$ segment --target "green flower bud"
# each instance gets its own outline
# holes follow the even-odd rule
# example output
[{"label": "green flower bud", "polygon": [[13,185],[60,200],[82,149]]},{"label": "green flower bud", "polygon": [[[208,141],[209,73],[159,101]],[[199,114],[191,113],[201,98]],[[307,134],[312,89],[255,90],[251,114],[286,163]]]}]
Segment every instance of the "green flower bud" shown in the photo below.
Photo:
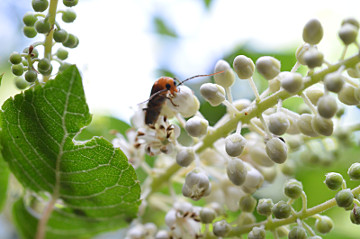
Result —
[{"label": "green flower bud", "polygon": [[49,4],[48,0],[32,0],[32,6],[34,10],[34,11],[38,12],[42,12],[46,10],[47,9]]},{"label": "green flower bud", "polygon": [[360,180],[360,163],[353,163],[348,170],[348,172],[347,172],[351,180]]},{"label": "green flower bud", "polygon": [[42,70],[38,70],[41,74],[45,76],[49,76],[51,73],[53,68],[51,64],[49,69],[44,71]]},{"label": "green flower bud", "polygon": [[228,155],[234,157],[240,156],[244,149],[246,145],[247,141],[242,135],[235,133],[230,135],[225,138],[225,149]]},{"label": "green flower bud", "polygon": [[32,69],[28,70],[25,74],[25,80],[28,82],[35,82],[37,79],[37,72],[35,70]]},{"label": "green flower bud", "polygon": [[213,232],[215,236],[222,237],[226,236],[231,230],[231,226],[224,220],[220,220],[222,221],[218,221],[213,224]]},{"label": "green flower bud", "polygon": [[354,210],[351,210],[350,217],[352,223],[355,224],[359,225],[360,223],[360,207],[356,206],[352,209]]},{"label": "green flower bud", "polygon": [[234,59],[233,64],[233,66],[234,70],[237,74],[240,79],[249,79],[253,75],[255,68],[255,66],[252,60],[249,58],[243,55],[239,55]]},{"label": "green flower bud", "polygon": [[35,22],[37,21],[37,17],[34,14],[30,13],[26,13],[23,18],[23,21],[26,26],[34,26]]},{"label": "green flower bud", "polygon": [[314,137],[318,136],[318,134],[314,129],[312,125],[312,121],[313,117],[311,114],[302,114],[297,122],[297,125],[301,133],[302,133],[305,135],[312,137]]},{"label": "green flower bud", "polygon": [[350,189],[343,189],[336,194],[335,198],[336,202],[339,207],[347,208],[353,205],[354,196],[353,195]]},{"label": "green flower bud", "polygon": [[270,167],[274,165],[274,163],[269,157],[264,147],[259,145],[256,145],[252,147],[249,147],[249,153],[252,160],[253,161],[258,164],[265,167]]},{"label": "green flower bud", "polygon": [[68,7],[72,7],[77,5],[78,4],[78,0],[63,0],[63,4]]},{"label": "green flower bud", "polygon": [[60,60],[64,60],[67,59],[68,55],[68,51],[62,48],[59,48],[56,53],[56,55]]},{"label": "green flower bud", "polygon": [[355,87],[349,84],[345,83],[342,88],[338,94],[338,99],[343,103],[347,105],[357,105],[360,103],[359,94],[359,88],[355,88]]},{"label": "green flower bud", "polygon": [[327,186],[329,189],[333,190],[337,190],[342,187],[343,182],[343,178],[341,174],[333,172],[331,172],[326,174],[326,178],[324,182]]},{"label": "green flower bud", "polygon": [[257,206],[257,210],[258,214],[265,216],[267,216],[271,215],[272,211],[272,207],[274,206],[272,199],[266,199],[262,198],[264,199],[259,199],[258,205]]},{"label": "green flower bud", "polygon": [[300,197],[303,191],[302,183],[294,179],[291,179],[285,184],[284,189],[284,194],[288,197],[294,199],[296,199]]},{"label": "green flower bud", "polygon": [[66,41],[68,37],[68,33],[64,30],[62,29],[59,29],[55,30],[53,34],[53,38],[56,42],[60,42],[62,43]]},{"label": "green flower bud", "polygon": [[49,59],[47,58],[42,58],[44,59],[40,59],[38,63],[38,69],[40,73],[45,72],[49,70],[51,66],[51,63]]},{"label": "green flower bud", "polygon": [[275,218],[279,219],[288,218],[290,216],[291,212],[291,206],[289,205],[285,202],[281,200],[272,207],[272,212],[275,217]]},{"label": "green flower bud", "polygon": [[331,119],[327,119],[317,115],[318,116],[313,117],[312,121],[311,122],[312,127],[315,131],[317,133],[321,135],[328,136],[332,135],[333,131],[333,122]]},{"label": "green flower bud", "polygon": [[306,65],[310,68],[320,67],[323,63],[324,57],[323,53],[322,53],[315,48],[310,48],[309,50],[304,53],[303,57],[305,64]]},{"label": "green flower bud", "polygon": [[22,62],[22,58],[20,54],[18,52],[14,52],[10,55],[9,59],[12,64],[20,64]]},{"label": "green flower bud", "polygon": [[245,182],[247,174],[247,170],[242,160],[237,158],[232,158],[234,159],[229,160],[228,164],[226,168],[228,177],[232,183],[238,186],[242,185]]},{"label": "green flower bud", "polygon": [[51,26],[48,20],[43,19],[39,19],[35,24],[35,28],[38,33],[46,34],[50,31],[51,27]]},{"label": "green flower bud", "polygon": [[194,162],[195,156],[195,154],[193,149],[191,148],[183,147],[177,152],[176,159],[177,164],[183,167],[186,167],[190,165],[193,160]]},{"label": "green flower bud", "polygon": [[24,35],[29,38],[34,38],[37,34],[37,32],[34,27],[30,26],[24,26],[23,31]]},{"label": "green flower bud", "polygon": [[347,24],[342,25],[338,33],[338,34],[340,38],[346,46],[352,43],[356,42],[356,40],[358,33],[359,28],[349,23],[345,23]]},{"label": "green flower bud", "polygon": [[239,203],[240,209],[244,212],[253,212],[256,206],[257,202],[255,198],[251,195],[246,195],[242,197],[241,196]]},{"label": "green flower bud", "polygon": [[76,18],[76,14],[73,10],[69,9],[65,11],[64,11],[62,15],[62,20],[67,23],[69,23],[73,22]]},{"label": "green flower bud", "polygon": [[215,83],[225,88],[232,86],[235,80],[235,75],[228,62],[227,62],[223,60],[220,60],[216,63],[214,72],[218,72],[223,71],[225,72],[214,75],[214,77]]},{"label": "green flower bud", "polygon": [[266,151],[270,159],[276,163],[280,164],[284,163],[287,158],[287,147],[285,143],[280,139],[276,137],[275,137],[273,138],[272,138],[266,142]]},{"label": "green flower bud", "polygon": [[64,42],[62,42],[63,46],[70,48],[74,48],[78,45],[79,41],[77,37],[76,36],[72,34],[68,34],[68,36]]},{"label": "green flower bud", "polygon": [[281,65],[280,61],[274,58],[274,57],[267,56],[263,56],[259,58],[258,58],[256,62],[256,68],[259,73],[267,80],[270,80],[274,78],[280,73],[280,69]]},{"label": "green flower bud", "polygon": [[308,51],[311,47],[311,45],[307,43],[306,43],[302,45],[298,47],[298,48],[295,54],[296,56],[297,61],[301,64],[304,65],[306,65],[303,56],[304,58],[304,53]]},{"label": "green flower bud", "polygon": [[209,125],[207,120],[199,117],[198,116],[194,116],[187,121],[185,125],[185,129],[191,137],[200,137],[206,134],[207,133],[208,125]]},{"label": "green flower bud", "polygon": [[331,73],[329,73],[325,76],[324,81],[325,86],[327,90],[333,92],[338,93],[342,88],[343,87],[345,78],[344,77],[341,73],[335,72]]},{"label": "green flower bud", "polygon": [[207,224],[212,223],[212,222],[216,217],[216,213],[213,209],[204,207],[200,211],[200,221],[203,223]]},{"label": "green flower bud", "polygon": [[335,98],[330,95],[323,95],[319,100],[317,105],[317,109],[321,117],[322,116],[324,118],[329,119],[335,115],[338,109],[336,100],[335,99]]},{"label": "green flower bud", "polygon": [[210,103],[210,105],[215,106],[217,106],[221,104],[225,99],[225,91],[223,87],[219,85],[210,83],[204,83],[200,88],[200,92],[204,99]]},{"label": "green flower bud", "polygon": [[27,81],[26,81],[21,77],[16,77],[15,80],[15,85],[19,90],[23,90],[27,88],[29,85]]},{"label": "green flower bud", "polygon": [[303,78],[301,74],[297,73],[286,72],[282,72],[279,76],[280,76],[280,80],[282,88],[284,88],[287,92],[292,93],[292,94],[297,92],[301,89],[303,88]]},{"label": "green flower bud", "polygon": [[296,227],[293,227],[290,231],[288,235],[288,239],[305,239],[307,238],[306,231],[304,228],[298,226],[294,226]]},{"label": "green flower bud", "polygon": [[329,233],[333,228],[334,227],[334,223],[333,223],[332,219],[327,216],[320,216],[320,218],[317,218],[315,222],[315,227],[317,231],[323,234]]},{"label": "green flower bud", "polygon": [[12,65],[11,69],[13,74],[17,76],[21,76],[23,74],[24,70],[24,68],[22,64],[18,64],[16,65]]},{"label": "green flower bud", "polygon": [[197,201],[203,197],[209,195],[211,191],[211,185],[208,176],[202,171],[196,168],[190,172],[186,175],[185,182],[183,185],[182,190],[182,194],[186,197],[188,197],[196,201]]},{"label": "green flower bud", "polygon": [[249,234],[248,235],[248,239],[265,239],[266,237],[266,233],[264,229],[259,227],[253,227]]},{"label": "green flower bud", "polygon": [[268,127],[271,133],[275,134],[276,135],[281,135],[285,133],[289,127],[290,125],[287,115],[281,112],[277,112],[272,114],[271,114],[268,119]]},{"label": "green flower bud", "polygon": [[304,41],[312,45],[318,44],[321,40],[323,36],[323,29],[321,24],[319,20],[315,19],[311,19],[310,21],[306,23],[305,27],[304,27],[302,36]]},{"label": "green flower bud", "polygon": [[324,95],[324,91],[318,88],[312,87],[314,88],[308,88],[305,92],[306,95],[309,99],[313,105],[317,105],[318,100]]}]

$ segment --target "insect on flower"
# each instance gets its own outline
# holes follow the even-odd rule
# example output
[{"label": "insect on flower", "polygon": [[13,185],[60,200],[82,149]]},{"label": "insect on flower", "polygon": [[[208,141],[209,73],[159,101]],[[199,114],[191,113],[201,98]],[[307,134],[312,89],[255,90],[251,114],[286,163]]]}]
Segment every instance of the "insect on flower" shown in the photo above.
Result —
[{"label": "insect on flower", "polygon": [[157,120],[160,114],[163,105],[166,99],[169,99],[174,106],[178,106],[171,99],[177,94],[175,93],[179,91],[177,87],[181,85],[185,82],[192,79],[199,77],[203,77],[210,76],[225,72],[223,71],[205,75],[196,75],[186,79],[182,81],[177,84],[176,79],[169,77],[160,77],[154,84],[152,88],[150,96],[148,100],[147,107],[143,109],[145,112],[145,125],[154,125]]}]

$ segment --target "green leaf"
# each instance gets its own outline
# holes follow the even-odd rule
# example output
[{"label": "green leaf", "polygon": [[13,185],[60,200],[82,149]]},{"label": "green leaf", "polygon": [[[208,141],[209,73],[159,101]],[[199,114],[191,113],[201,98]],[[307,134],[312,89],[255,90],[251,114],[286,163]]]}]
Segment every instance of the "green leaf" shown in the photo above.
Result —
[{"label": "green leaf", "polygon": [[118,149],[113,148],[112,144],[101,137],[95,137],[88,141],[82,142],[75,141],[74,138],[82,128],[90,123],[91,117],[86,102],[80,75],[76,67],[72,66],[44,85],[32,88],[6,101],[2,108],[1,126],[2,130],[1,135],[3,147],[2,153],[11,170],[20,182],[26,187],[36,192],[48,192],[55,198],[59,199],[63,202],[64,207],[56,209],[49,221],[47,232],[50,238],[68,238],[75,238],[103,231],[109,228],[119,228],[136,216],[140,200],[140,187],[134,169],[128,162],[125,155]]},{"label": "green leaf", "polygon": [[5,203],[7,196],[7,189],[8,185],[9,171],[8,167],[6,163],[3,159],[1,155],[0,156],[0,212],[1,212]]},{"label": "green leaf", "polygon": [[169,26],[167,22],[163,19],[160,17],[154,17],[153,22],[154,20],[154,25],[157,33],[161,35],[164,35],[175,38],[178,37],[178,36],[175,30],[173,30],[171,26]]},{"label": "green leaf", "polygon": [[0,74],[0,85],[1,87],[3,77],[5,73],[1,73],[3,74]]}]

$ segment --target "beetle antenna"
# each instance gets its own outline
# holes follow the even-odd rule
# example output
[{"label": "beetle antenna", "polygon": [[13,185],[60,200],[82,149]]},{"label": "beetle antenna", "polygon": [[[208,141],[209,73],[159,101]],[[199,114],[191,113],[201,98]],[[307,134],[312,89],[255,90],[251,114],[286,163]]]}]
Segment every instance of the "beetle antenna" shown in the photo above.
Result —
[{"label": "beetle antenna", "polygon": [[220,72],[211,73],[213,74],[198,75],[193,76],[182,81],[178,84],[178,86],[183,84],[185,82],[198,77],[203,77],[210,76],[222,73],[225,71],[218,71]]}]

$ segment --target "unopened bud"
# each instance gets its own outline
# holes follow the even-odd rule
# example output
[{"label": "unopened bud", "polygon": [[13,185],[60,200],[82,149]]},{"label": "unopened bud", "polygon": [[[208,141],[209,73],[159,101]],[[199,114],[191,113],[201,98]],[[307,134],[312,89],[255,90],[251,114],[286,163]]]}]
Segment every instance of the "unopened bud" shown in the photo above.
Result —
[{"label": "unopened bud", "polygon": [[341,174],[333,172],[331,172],[326,174],[326,178],[325,181],[324,181],[328,188],[332,190],[337,190],[342,187],[343,182],[343,178]]},{"label": "unopened bud", "polygon": [[249,234],[248,235],[248,239],[265,239],[266,237],[266,233],[264,229],[260,227],[253,227]]},{"label": "unopened bud", "polygon": [[344,84],[344,77],[341,73],[335,72],[331,73],[329,73],[325,76],[324,80],[324,84],[327,90],[333,92],[338,93],[342,88]]},{"label": "unopened bud", "polygon": [[190,172],[186,175],[185,182],[182,188],[182,192],[185,197],[188,197],[196,201],[200,199],[205,196],[209,195],[211,191],[211,187],[208,176],[205,173],[198,169],[194,169],[194,170]]},{"label": "unopened bud", "polygon": [[214,77],[215,83],[225,88],[228,87],[232,86],[235,80],[235,75],[228,62],[227,62],[223,60],[220,60],[216,63],[215,70],[213,71],[218,72],[223,71],[225,72],[214,75]]},{"label": "unopened bud", "polygon": [[213,106],[217,106],[221,104],[225,99],[225,91],[223,87],[219,85],[210,83],[204,83],[200,88],[200,92],[201,94],[204,98],[206,100]]},{"label": "unopened bud", "polygon": [[274,206],[272,199],[260,199],[257,206],[257,211],[260,215],[267,216],[271,215],[272,211],[272,207]]},{"label": "unopened bud", "polygon": [[276,137],[274,137],[272,138],[266,142],[266,151],[271,160],[275,161],[274,162],[279,164],[284,163],[287,158],[287,147],[285,143],[283,141]]},{"label": "unopened bud", "polygon": [[227,167],[227,173],[228,177],[232,183],[238,186],[242,185],[245,182],[247,174],[247,170],[242,160],[237,158],[232,158],[234,159],[229,160]]},{"label": "unopened bud", "polygon": [[236,57],[233,62],[233,67],[235,71],[240,79],[249,79],[253,75],[255,68],[255,66],[252,60],[249,58],[243,55],[240,55]]},{"label": "unopened bud", "polygon": [[182,147],[177,153],[176,158],[177,165],[178,164],[183,167],[186,167],[190,165],[193,160],[194,162],[195,157],[195,153],[193,149],[191,148]]},{"label": "unopened bud", "polygon": [[201,209],[200,214],[200,221],[203,223],[207,224],[212,223],[212,222],[216,217],[216,213],[213,209],[204,207],[204,208]]},{"label": "unopened bud", "polygon": [[308,21],[304,27],[302,36],[304,41],[308,43],[313,45],[318,44],[321,40],[323,36],[323,29],[321,24],[319,20],[315,19],[311,19],[313,20]]},{"label": "unopened bud", "polygon": [[356,42],[356,40],[358,33],[359,28],[355,26],[354,25],[349,23],[344,23],[346,24],[342,25],[338,33],[338,34],[340,38],[346,46],[352,43]]},{"label": "unopened bud", "polygon": [[253,212],[256,206],[257,201],[256,200],[253,196],[249,195],[244,195],[246,196],[241,197],[239,203],[240,209],[244,212]]},{"label": "unopened bud", "polygon": [[241,135],[237,133],[235,133],[226,137],[225,142],[225,149],[228,155],[234,157],[240,156],[243,151],[247,142],[247,140]]},{"label": "unopened bud", "polygon": [[312,127],[316,133],[326,136],[328,136],[332,135],[333,131],[333,122],[331,119],[327,119],[318,115],[314,117],[313,118],[311,122]]},{"label": "unopened bud", "polygon": [[281,135],[285,133],[289,127],[290,125],[290,123],[287,116],[283,113],[281,112],[277,112],[275,113],[270,115],[268,121],[268,127],[271,133],[275,134],[276,135]]},{"label": "unopened bud", "polygon": [[222,221],[215,222],[213,225],[213,232],[215,236],[223,237],[227,235],[230,231],[231,230],[231,226],[224,220],[220,220]]},{"label": "unopened bud", "polygon": [[303,85],[303,80],[302,75],[298,73],[297,73],[284,72],[280,73],[280,79],[281,85],[287,92],[291,93],[295,93],[301,89],[302,89]]},{"label": "unopened bud", "polygon": [[303,191],[302,183],[294,179],[291,179],[285,184],[284,189],[284,194],[288,197],[292,199],[296,199],[300,196]]},{"label": "unopened bud", "polygon": [[319,216],[319,218],[317,218],[315,222],[315,226],[316,230],[323,234],[329,233],[333,228],[334,227],[334,223],[333,223],[332,219],[327,216]]},{"label": "unopened bud", "polygon": [[306,231],[303,227],[298,226],[294,226],[296,227],[293,227],[290,231],[288,235],[288,239],[305,239],[307,238]]},{"label": "unopened bud", "polygon": [[302,134],[312,137],[314,137],[318,136],[318,134],[314,129],[312,125],[312,121],[313,117],[311,114],[302,114],[297,122],[297,125]]},{"label": "unopened bud", "polygon": [[355,88],[355,87],[351,85],[346,83],[347,84],[344,84],[342,88],[338,94],[338,99],[343,103],[347,105],[358,105],[360,102],[360,88]]},{"label": "unopened bud", "polygon": [[324,57],[323,53],[322,53],[315,48],[313,48],[315,47],[311,48],[307,51],[304,53],[303,58],[305,63],[308,67],[312,69],[312,68],[319,67],[323,64]]},{"label": "unopened bud", "polygon": [[272,212],[275,217],[275,218],[280,219],[286,218],[290,216],[291,212],[291,206],[285,202],[281,200],[272,207]]},{"label": "unopened bud", "polygon": [[188,133],[191,136],[196,137],[200,137],[206,134],[207,132],[208,125],[208,121],[204,119],[197,116],[194,116],[187,121],[185,125],[185,129]]},{"label": "unopened bud", "polygon": [[259,58],[258,58],[256,62],[256,68],[259,73],[267,80],[270,80],[274,78],[280,73],[280,69],[281,65],[279,60],[278,60],[273,57],[268,56],[264,56]]},{"label": "unopened bud", "polygon": [[360,180],[360,163],[353,163],[349,168],[347,173],[348,173],[349,176],[351,180]]}]

